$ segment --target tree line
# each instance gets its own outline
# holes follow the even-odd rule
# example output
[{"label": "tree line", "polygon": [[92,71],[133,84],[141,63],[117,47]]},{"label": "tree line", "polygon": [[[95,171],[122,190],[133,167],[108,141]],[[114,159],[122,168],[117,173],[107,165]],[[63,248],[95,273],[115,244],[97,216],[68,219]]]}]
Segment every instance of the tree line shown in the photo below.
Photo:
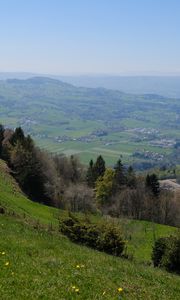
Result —
[{"label": "tree line", "polygon": [[174,198],[173,192],[161,190],[157,176],[153,173],[144,175],[137,174],[131,166],[125,167],[119,159],[113,168],[107,168],[103,158],[100,154],[95,161],[90,161],[88,168],[81,164],[76,156],[53,155],[45,151],[38,148],[30,135],[26,136],[20,126],[14,130],[6,129],[0,124],[0,157],[6,161],[11,170],[12,174],[19,184],[24,193],[31,199],[45,204],[72,211],[92,212],[106,214],[117,217],[126,217],[138,219],[148,220],[164,224],[175,225],[179,225],[179,200]]}]

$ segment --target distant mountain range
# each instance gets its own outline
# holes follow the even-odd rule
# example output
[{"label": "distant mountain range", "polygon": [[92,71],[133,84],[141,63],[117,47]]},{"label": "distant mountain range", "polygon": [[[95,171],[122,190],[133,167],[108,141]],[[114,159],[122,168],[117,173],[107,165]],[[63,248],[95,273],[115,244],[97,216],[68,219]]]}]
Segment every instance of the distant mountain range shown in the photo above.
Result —
[{"label": "distant mountain range", "polygon": [[114,76],[98,75],[100,76],[94,75],[95,76],[89,75],[74,76],[48,75],[41,75],[43,74],[38,75],[34,73],[7,73],[0,72],[0,79],[8,79],[12,78],[21,79],[27,79],[35,76],[48,77],[61,80],[76,86],[80,86],[94,88],[101,87],[109,89],[113,89],[120,90],[127,93],[144,94],[144,93],[157,94],[162,95],[168,97],[180,97],[180,76]]}]

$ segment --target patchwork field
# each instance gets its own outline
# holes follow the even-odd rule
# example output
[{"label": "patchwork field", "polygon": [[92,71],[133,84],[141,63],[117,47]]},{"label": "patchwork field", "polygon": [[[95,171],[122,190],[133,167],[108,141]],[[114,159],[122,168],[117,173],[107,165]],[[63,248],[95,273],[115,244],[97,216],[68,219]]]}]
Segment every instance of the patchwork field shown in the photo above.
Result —
[{"label": "patchwork field", "polygon": [[108,90],[100,88],[94,89],[80,88],[55,80],[48,78],[37,78],[39,77],[26,80],[12,80],[0,81],[0,122],[6,126],[13,127],[22,126],[26,133],[30,133],[39,146],[53,153],[64,153],[67,155],[75,154],[79,156],[83,163],[88,163],[91,158],[95,159],[97,155],[102,154],[106,160],[107,164],[113,165],[117,160],[121,156],[125,163],[138,163],[140,168],[146,168],[145,164],[154,165],[160,164],[165,162],[170,163],[179,163],[180,158],[176,154],[177,150],[176,146],[180,138],[180,103],[179,99],[167,98],[156,95],[136,95],[126,94],[119,91]]}]

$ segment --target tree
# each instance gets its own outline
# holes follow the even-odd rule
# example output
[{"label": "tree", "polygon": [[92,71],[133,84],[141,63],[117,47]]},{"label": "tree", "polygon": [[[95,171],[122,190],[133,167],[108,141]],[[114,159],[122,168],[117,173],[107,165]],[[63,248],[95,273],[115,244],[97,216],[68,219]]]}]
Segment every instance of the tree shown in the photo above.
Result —
[{"label": "tree", "polygon": [[47,177],[43,171],[43,167],[45,163],[42,158],[42,156],[39,149],[35,147],[34,143],[30,135],[25,136],[23,130],[19,126],[14,132],[10,138],[9,159],[8,161],[9,165],[13,171],[14,176],[20,185],[22,189],[31,199],[39,202],[43,202],[49,204],[49,199],[46,192],[45,187],[47,181]]},{"label": "tree", "polygon": [[19,142],[22,144],[24,142],[25,138],[24,133],[21,127],[17,127],[15,130],[15,131],[10,140],[11,145],[15,146],[16,143]]},{"label": "tree", "polygon": [[137,183],[137,181],[135,173],[132,167],[133,166],[129,166],[128,170],[127,171],[127,186],[131,188],[135,188]]},{"label": "tree", "polygon": [[96,182],[96,198],[97,204],[101,207],[105,206],[110,204],[111,197],[113,192],[113,181],[115,173],[114,170],[110,169],[106,169],[106,170],[103,176],[98,178],[98,179]]},{"label": "tree", "polygon": [[119,189],[122,186],[126,184],[126,177],[124,167],[121,161],[121,159],[119,159],[116,164],[114,168],[115,172],[114,178],[115,188],[115,189]]},{"label": "tree", "polygon": [[20,185],[23,191],[32,199],[39,202],[46,202],[46,197],[44,188],[45,180],[44,175],[43,177],[42,166],[41,161],[37,155],[37,152],[35,148],[31,151],[25,149],[21,143],[17,142],[11,152],[11,167],[14,173],[14,175],[16,179]]},{"label": "tree", "polygon": [[78,180],[79,182],[82,176],[82,169],[79,161],[77,157],[72,155],[71,155],[70,159],[71,175],[71,181],[74,183],[78,182]]},{"label": "tree", "polygon": [[152,192],[153,196],[158,197],[160,193],[160,187],[158,179],[156,174],[153,173],[152,175],[147,174],[146,179],[146,187]]},{"label": "tree", "polygon": [[95,179],[94,165],[93,160],[90,160],[89,165],[86,176],[87,183],[89,187],[94,187],[95,185],[95,181],[96,177]]},{"label": "tree", "polygon": [[82,183],[78,183],[76,184],[72,184],[66,189],[65,190],[64,196],[60,204],[61,204],[61,208],[70,210],[71,211],[81,211],[85,213],[88,212],[96,212],[94,200],[94,195],[93,190]]},{"label": "tree", "polygon": [[154,174],[150,175],[148,174],[146,177],[145,184],[148,194],[149,198],[149,202],[151,203],[150,207],[150,211],[151,221],[156,222],[160,222],[161,216],[161,205],[159,196],[160,192],[160,188],[158,179],[156,175],[156,174],[152,173]]},{"label": "tree", "polygon": [[100,177],[104,175],[106,169],[105,164],[105,162],[102,156],[100,154],[97,158],[96,163],[95,163],[93,168],[94,176],[94,181],[95,181]]},{"label": "tree", "polygon": [[23,144],[24,148],[25,148],[29,151],[33,151],[34,147],[35,147],[34,142],[30,135],[27,135],[27,137],[24,137],[23,140]]}]

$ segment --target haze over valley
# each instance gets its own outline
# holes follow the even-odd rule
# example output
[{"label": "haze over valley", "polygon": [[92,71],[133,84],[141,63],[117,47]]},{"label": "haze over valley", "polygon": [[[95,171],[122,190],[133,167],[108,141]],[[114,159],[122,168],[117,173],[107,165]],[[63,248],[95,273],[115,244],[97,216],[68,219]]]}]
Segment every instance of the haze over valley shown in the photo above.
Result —
[{"label": "haze over valley", "polygon": [[153,94],[130,94],[121,92],[117,90],[110,90],[102,88],[90,88],[76,87],[58,80],[44,77],[33,77],[25,80],[15,79],[8,79],[0,82],[0,117],[2,123],[13,128],[20,126],[29,134],[34,138],[39,146],[53,153],[63,153],[68,155],[77,154],[83,162],[88,163],[91,158],[96,158],[100,152],[105,158],[109,165],[113,165],[119,156],[122,156],[124,162],[133,164],[140,169],[146,169],[156,165],[161,165],[167,163],[179,163],[179,158],[176,153],[179,148],[180,130],[180,103],[179,99],[165,97]]}]

